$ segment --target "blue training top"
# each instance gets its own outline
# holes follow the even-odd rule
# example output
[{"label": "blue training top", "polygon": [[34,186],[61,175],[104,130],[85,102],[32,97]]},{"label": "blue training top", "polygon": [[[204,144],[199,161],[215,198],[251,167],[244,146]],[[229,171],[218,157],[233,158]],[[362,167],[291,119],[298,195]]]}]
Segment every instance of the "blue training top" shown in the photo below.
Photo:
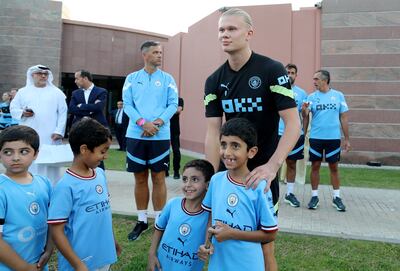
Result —
[{"label": "blue training top", "polygon": [[[126,137],[137,139],[150,140],[170,140],[170,118],[176,113],[178,105],[178,92],[176,84],[172,76],[158,68],[154,73],[150,74],[143,69],[128,75],[123,86],[123,95],[124,111],[130,118],[129,124],[127,130]],[[155,135],[150,137],[142,137],[143,129],[135,123],[139,118],[143,118],[147,121],[153,121],[159,118],[163,120],[164,124],[160,128],[159,132]]]},{"label": "blue training top", "polygon": [[324,140],[341,139],[341,131],[340,114],[349,111],[348,106],[345,100],[343,93],[334,89],[330,89],[329,91],[325,93],[317,90],[309,95],[306,102],[310,102],[309,108],[312,115],[310,135],[310,138],[315,139],[326,139]]},{"label": "blue training top", "polygon": [[[307,99],[307,93],[301,88],[295,85],[291,87],[293,88],[292,89],[294,94],[294,98],[296,103],[299,114],[301,113],[302,109],[302,105]],[[282,118],[280,118],[279,123],[279,128],[278,133],[281,137],[283,135],[285,126]],[[301,135],[305,134],[304,133],[302,127],[301,130]]]}]

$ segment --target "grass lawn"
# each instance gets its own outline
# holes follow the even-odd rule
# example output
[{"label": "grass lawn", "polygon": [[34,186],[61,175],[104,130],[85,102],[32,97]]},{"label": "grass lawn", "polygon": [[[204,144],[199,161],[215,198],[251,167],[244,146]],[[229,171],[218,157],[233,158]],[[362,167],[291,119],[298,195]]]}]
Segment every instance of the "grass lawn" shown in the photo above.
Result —
[{"label": "grass lawn", "polygon": [[[348,270],[372,270],[376,271],[380,270],[384,271],[399,270],[400,262],[400,245],[377,242],[353,240],[283,233],[279,233],[279,236],[276,242],[276,257],[280,270],[292,271],[307,270],[335,270],[339,271]],[[153,230],[149,230],[142,234],[139,240],[132,242],[128,241],[126,237],[137,218],[117,215],[113,215],[114,230],[118,241],[122,247],[123,251],[118,261],[112,268],[112,270],[123,271],[142,271],[146,270],[147,260],[147,255],[151,240],[151,235]],[[53,255],[50,270],[55,270],[55,256]]]},{"label": "grass lawn", "polygon": [[[343,186],[362,187],[373,188],[396,189],[400,189],[400,170],[394,170],[374,168],[340,168],[339,164],[339,170],[341,185]],[[321,167],[320,174],[320,184],[330,184],[329,170],[328,167]],[[310,166],[307,167],[306,183],[310,183],[309,176],[310,178]]]},{"label": "grass lawn", "polygon": [[[400,170],[392,170],[376,168],[340,168],[341,185],[344,186],[377,188],[390,189],[400,189]],[[114,170],[125,170],[125,164],[126,156],[125,152],[118,151],[114,149],[110,149],[108,158],[105,162],[107,169]],[[329,171],[328,167],[321,167],[320,175],[321,173],[321,184],[330,184]],[[188,161],[193,159],[193,157],[182,155],[181,164],[181,171],[184,164]],[[307,172],[306,183],[309,183],[310,170],[310,166],[307,166]],[[170,175],[174,174],[171,166]],[[172,166],[172,158],[170,163]]]}]

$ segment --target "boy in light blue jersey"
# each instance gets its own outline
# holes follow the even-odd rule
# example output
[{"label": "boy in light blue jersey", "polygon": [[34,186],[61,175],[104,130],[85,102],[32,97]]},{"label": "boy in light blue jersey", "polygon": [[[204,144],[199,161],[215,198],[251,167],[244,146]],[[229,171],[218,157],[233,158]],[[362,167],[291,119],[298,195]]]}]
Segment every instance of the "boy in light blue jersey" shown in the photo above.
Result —
[{"label": "boy in light blue jersey", "polygon": [[107,157],[107,152],[111,143],[111,136],[110,131],[94,119],[84,118],[73,125],[69,136],[69,140],[74,156],[73,163],[61,179],[55,186],[49,210],[48,224],[50,225],[53,240],[59,251],[58,258],[58,270],[75,270],[106,271],[117,259],[117,255],[120,251],[118,244],[114,238],[109,194],[104,171],[97,166]]},{"label": "boy in light blue jersey", "polygon": [[[304,157],[304,146],[305,138],[302,128],[301,131],[300,136],[295,146],[286,159],[286,163],[287,167],[286,174],[287,189],[284,201],[288,203],[293,207],[300,207],[300,203],[294,194],[294,188],[296,173],[296,168],[297,160],[302,160]],[[307,93],[301,88],[294,84],[297,77],[297,72],[298,70],[296,65],[290,63],[285,66],[287,71],[297,107],[300,117],[301,115],[303,103],[307,100]],[[279,126],[279,131],[278,129],[279,138],[283,135],[285,127],[283,120],[280,117]]]},{"label": "boy in light blue jersey", "polygon": [[148,270],[179,271],[202,271],[204,262],[199,259],[197,253],[199,247],[204,243],[205,239],[204,232],[206,231],[209,218],[209,213],[202,209],[201,203],[206,193],[208,184],[214,172],[214,168],[207,160],[190,160],[184,167],[182,181],[182,189],[184,196],[171,199],[164,208],[155,225],[155,229],[149,253],[149,257]]},{"label": "boy in light blue jersey", "polygon": [[23,270],[48,270],[47,263],[51,255],[53,248],[50,238],[48,238],[48,228],[46,223],[51,192],[51,182],[45,177],[29,174],[28,169],[37,156],[39,147],[39,135],[32,128],[25,126],[14,126],[5,129],[0,135],[0,160],[6,169],[5,173],[0,175],[0,271]]},{"label": "boy in light blue jersey", "polygon": [[312,116],[310,136],[310,148],[309,153],[312,164],[311,169],[311,175],[312,197],[308,205],[308,209],[316,209],[319,203],[318,192],[318,187],[320,179],[319,172],[322,161],[324,157],[329,166],[332,186],[333,186],[333,206],[339,211],[345,211],[346,208],[340,197],[340,183],[338,171],[338,163],[340,159],[341,146],[341,129],[342,127],[344,138],[344,147],[345,151],[350,151],[347,111],[349,110],[342,92],[330,88],[330,75],[328,71],[324,70],[320,70],[315,73],[313,78],[316,91],[310,94],[305,104],[303,112],[305,134],[307,131],[309,120],[309,113],[311,112]]},{"label": "boy in light blue jersey", "polygon": [[274,241],[278,227],[272,200],[272,195],[270,191],[264,194],[265,182],[260,183],[255,190],[245,188],[245,178],[249,172],[247,165],[248,160],[254,157],[257,152],[257,132],[249,120],[242,118],[235,118],[228,121],[222,126],[220,136],[220,153],[221,159],[228,170],[215,174],[212,178],[206,195],[202,204],[204,209],[211,212],[211,221],[213,228],[208,229],[209,234],[213,234],[212,245],[209,249],[203,244],[199,250],[199,257],[204,260],[211,254],[209,265],[209,270],[264,270],[264,258],[261,244]]},{"label": "boy in light blue jersey", "polygon": [[148,229],[147,214],[150,195],[148,181],[150,174],[153,185],[152,202],[156,217],[159,215],[166,202],[166,194],[165,173],[168,168],[170,145],[170,119],[176,113],[178,105],[178,92],[175,81],[171,75],[159,69],[162,61],[162,45],[156,41],[145,41],[140,47],[144,62],[144,68],[128,75],[123,86],[123,97],[124,111],[130,119],[126,134],[127,156],[127,172],[134,172],[135,182],[135,199],[138,212],[138,222],[128,235],[128,239],[132,241],[136,240],[142,232]]}]

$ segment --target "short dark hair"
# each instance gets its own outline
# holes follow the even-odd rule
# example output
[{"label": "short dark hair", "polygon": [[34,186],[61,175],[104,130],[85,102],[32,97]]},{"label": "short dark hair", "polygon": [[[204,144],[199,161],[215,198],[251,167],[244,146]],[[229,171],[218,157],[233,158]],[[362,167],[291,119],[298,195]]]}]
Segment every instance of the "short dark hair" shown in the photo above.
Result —
[{"label": "short dark hair", "polygon": [[323,69],[317,71],[314,73],[321,73],[321,78],[322,80],[326,80],[328,85],[330,82],[330,75],[329,71],[325,70],[321,70]]},{"label": "short dark hair", "polygon": [[109,129],[104,126],[97,121],[93,119],[88,117],[84,117],[73,125],[69,134],[69,141],[72,151],[76,155],[80,155],[80,148],[82,145],[86,145],[90,151],[93,151],[95,147],[97,147],[103,144],[112,139],[111,133]]},{"label": "short dark hair", "polygon": [[82,69],[82,70],[77,71],[80,72],[80,76],[83,78],[85,78],[85,77],[90,81],[91,81],[92,83],[93,79],[92,75],[89,71],[85,70]]},{"label": "short dark hair", "polygon": [[248,119],[242,118],[234,118],[229,120],[223,124],[220,130],[220,138],[223,136],[237,136],[247,144],[248,149],[253,148],[251,147],[257,146],[257,132],[255,127]]},{"label": "short dark hair", "polygon": [[206,160],[202,159],[196,159],[188,162],[184,165],[183,170],[184,171],[189,168],[194,168],[202,173],[205,178],[205,182],[209,182],[214,174],[214,168],[210,162]]},{"label": "short dark hair", "polygon": [[284,67],[287,69],[295,69],[297,74],[298,70],[298,69],[296,65],[291,63],[289,63]]},{"label": "short dark hair", "polygon": [[141,52],[145,52],[146,51],[151,47],[156,46],[160,46],[160,42],[152,40],[147,40],[149,41],[146,41],[142,44],[140,48]]},{"label": "short dark hair", "polygon": [[0,134],[0,149],[2,149],[5,143],[8,142],[18,141],[22,141],[29,145],[34,149],[35,153],[39,150],[40,142],[39,136],[37,132],[33,129],[30,127],[22,125],[17,125],[13,126],[10,126],[3,130]]}]

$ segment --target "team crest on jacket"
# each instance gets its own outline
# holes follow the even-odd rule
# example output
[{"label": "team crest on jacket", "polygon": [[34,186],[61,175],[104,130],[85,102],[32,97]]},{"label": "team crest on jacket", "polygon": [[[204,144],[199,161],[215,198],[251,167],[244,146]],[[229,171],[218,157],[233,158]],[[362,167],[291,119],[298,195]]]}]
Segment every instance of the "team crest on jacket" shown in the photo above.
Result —
[{"label": "team crest on jacket", "polygon": [[230,207],[233,207],[237,205],[239,200],[237,195],[234,193],[232,193],[228,195],[227,202]]},{"label": "team crest on jacket", "polygon": [[29,207],[29,210],[32,215],[37,215],[40,211],[40,207],[38,203],[36,202],[32,202]]},{"label": "team crest on jacket", "polygon": [[248,82],[249,86],[253,89],[255,89],[259,88],[261,84],[261,80],[260,77],[256,76],[252,76],[249,80]]},{"label": "team crest on jacket", "polygon": [[156,81],[155,82],[155,86],[160,87],[161,86],[161,82],[158,80]]},{"label": "team crest on jacket", "polygon": [[102,194],[103,193],[103,189],[101,185],[96,185],[95,189],[98,194]]},{"label": "team crest on jacket", "polygon": [[191,229],[190,225],[186,223],[182,224],[179,228],[179,231],[182,236],[186,236],[190,233]]}]

